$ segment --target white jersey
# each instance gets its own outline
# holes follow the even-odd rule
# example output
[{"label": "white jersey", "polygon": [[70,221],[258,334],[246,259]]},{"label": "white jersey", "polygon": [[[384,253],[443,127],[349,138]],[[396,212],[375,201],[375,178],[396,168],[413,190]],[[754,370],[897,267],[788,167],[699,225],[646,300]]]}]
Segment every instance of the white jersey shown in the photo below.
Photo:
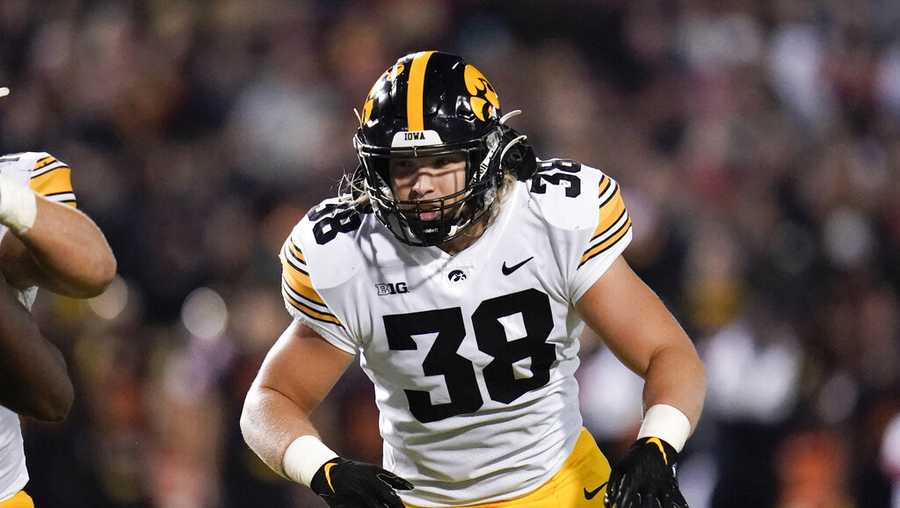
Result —
[{"label": "white jersey", "polygon": [[383,467],[414,483],[415,489],[399,493],[405,502],[423,506],[468,505],[516,497],[535,489],[555,474],[574,447],[582,425],[575,372],[578,366],[579,337],[584,325],[573,306],[631,241],[631,224],[617,183],[600,171],[569,160],[540,161],[540,172],[527,182],[517,182],[499,204],[499,211],[482,236],[465,250],[452,256],[435,247],[410,247],[400,242],[370,213],[359,213],[336,200],[327,200],[311,211],[295,228],[282,249],[283,293],[288,310],[340,350],[359,355],[361,366],[374,384],[384,446]]},{"label": "white jersey", "polygon": [[[52,200],[76,206],[75,194],[72,189],[69,166],[45,152],[28,152],[0,156],[0,174],[30,187],[36,192]],[[19,416],[14,412],[0,405],[0,501],[8,498],[23,488],[28,480]],[[33,287],[18,292],[19,300],[30,310],[36,296],[37,288]],[[8,232],[8,228],[0,224],[0,241]]]}]

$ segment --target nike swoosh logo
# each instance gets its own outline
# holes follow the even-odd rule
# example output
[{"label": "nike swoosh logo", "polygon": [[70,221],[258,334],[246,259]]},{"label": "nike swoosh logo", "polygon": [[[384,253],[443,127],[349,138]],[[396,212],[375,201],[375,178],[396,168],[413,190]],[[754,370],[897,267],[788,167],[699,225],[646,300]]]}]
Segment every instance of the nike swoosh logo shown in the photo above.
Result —
[{"label": "nike swoosh logo", "polygon": [[502,266],[502,271],[503,275],[509,275],[528,262],[533,259],[533,256],[517,264],[510,267],[507,267],[505,260]]},{"label": "nike swoosh logo", "polygon": [[605,482],[599,486],[595,489],[588,491],[585,487],[583,492],[586,500],[591,500],[606,486],[608,482]]}]

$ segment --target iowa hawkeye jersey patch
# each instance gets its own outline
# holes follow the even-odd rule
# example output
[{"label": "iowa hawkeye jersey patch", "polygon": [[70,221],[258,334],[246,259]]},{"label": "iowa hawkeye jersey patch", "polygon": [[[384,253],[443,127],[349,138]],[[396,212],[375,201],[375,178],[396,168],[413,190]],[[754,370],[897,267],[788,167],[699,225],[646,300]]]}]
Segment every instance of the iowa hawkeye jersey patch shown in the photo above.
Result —
[{"label": "iowa hawkeye jersey patch", "polygon": [[534,177],[502,191],[493,220],[478,241],[453,257],[435,247],[411,247],[399,242],[374,216],[338,199],[327,200],[302,219],[281,248],[282,291],[287,309],[337,348],[358,356],[362,368],[374,383],[384,445],[384,466],[415,484],[416,489],[401,494],[405,502],[421,506],[482,503],[527,493],[551,477],[575,446],[581,427],[575,376],[583,322],[573,310],[576,302],[605,272],[631,241],[631,224],[618,183],[600,171],[569,160],[542,161]]}]

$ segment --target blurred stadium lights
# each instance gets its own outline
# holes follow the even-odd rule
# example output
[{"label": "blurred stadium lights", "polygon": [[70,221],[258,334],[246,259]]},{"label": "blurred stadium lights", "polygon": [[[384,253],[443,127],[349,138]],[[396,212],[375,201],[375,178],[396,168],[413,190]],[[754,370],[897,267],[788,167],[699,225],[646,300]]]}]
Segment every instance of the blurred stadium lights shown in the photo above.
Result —
[{"label": "blurred stadium lights", "polygon": [[97,316],[106,320],[114,320],[121,314],[128,305],[129,297],[129,287],[126,281],[122,277],[117,275],[109,286],[103,293],[96,297],[88,300],[88,306]]},{"label": "blurred stadium lights", "polygon": [[870,225],[866,217],[859,211],[845,207],[833,211],[828,218],[824,226],[825,247],[830,258],[835,264],[849,268],[862,266],[870,256],[874,240]]},{"label": "blurred stadium lights", "polygon": [[224,299],[215,291],[210,288],[202,287],[194,290],[185,299],[181,312],[181,317],[184,327],[195,337],[208,340],[217,339],[225,329],[228,319],[228,310]]}]

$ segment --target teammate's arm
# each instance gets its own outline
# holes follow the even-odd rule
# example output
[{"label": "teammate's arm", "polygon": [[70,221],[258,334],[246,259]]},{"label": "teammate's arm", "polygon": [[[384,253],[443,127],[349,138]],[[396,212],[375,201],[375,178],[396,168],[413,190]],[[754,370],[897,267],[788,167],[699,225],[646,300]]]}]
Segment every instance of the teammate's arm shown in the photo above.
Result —
[{"label": "teammate's arm", "polygon": [[[81,298],[97,296],[109,285],[116,273],[116,260],[102,232],[88,216],[76,209],[61,203],[52,201],[28,189],[23,190],[34,194],[37,212],[32,225],[23,231],[12,228],[0,244],[0,265],[10,284],[20,289],[34,286],[38,286],[60,294]],[[0,221],[6,223],[1,216]]]},{"label": "teammate's arm", "polygon": [[670,470],[686,440],[696,425],[701,413],[706,389],[705,370],[691,340],[659,298],[631,269],[620,255],[576,304],[576,308],[592,329],[600,335],[611,350],[621,361],[645,380],[643,403],[647,410],[638,440],[624,460],[614,467],[607,490],[607,505],[623,508],[646,501],[648,495],[657,497],[663,506],[686,506]]},{"label": "teammate's arm", "polygon": [[266,357],[247,395],[240,421],[243,436],[248,445],[273,470],[295,481],[309,486],[332,506],[361,506],[403,508],[402,503],[393,488],[412,488],[407,482],[376,466],[342,459],[318,441],[318,434],[310,420],[311,414],[344,372],[354,357],[329,344],[309,327],[296,320],[283,333]]},{"label": "teammate's arm", "polygon": [[19,414],[46,421],[61,421],[67,416],[73,402],[74,394],[64,358],[58,349],[41,335],[30,314],[17,299],[6,282],[0,276],[0,404]]}]

